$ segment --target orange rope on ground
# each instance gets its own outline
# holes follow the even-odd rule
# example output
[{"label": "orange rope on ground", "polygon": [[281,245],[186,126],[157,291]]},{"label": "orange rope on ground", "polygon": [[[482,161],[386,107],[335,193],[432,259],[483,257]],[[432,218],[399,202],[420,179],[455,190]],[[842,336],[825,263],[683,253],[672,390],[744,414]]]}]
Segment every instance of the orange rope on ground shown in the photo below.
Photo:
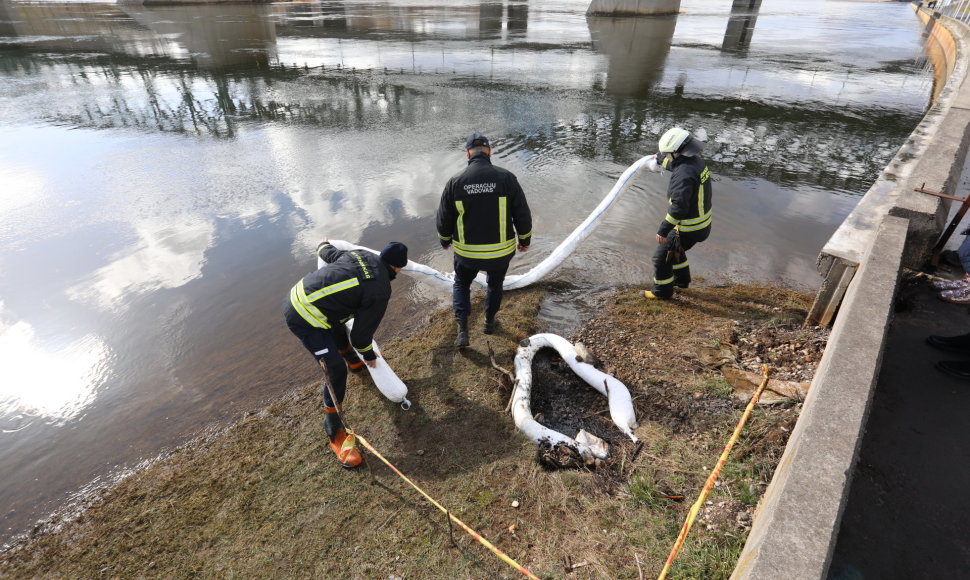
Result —
[{"label": "orange rope on ground", "polygon": [[767,365],[762,365],[763,379],[761,383],[754,393],[716,465],[707,480],[700,496],[690,509],[677,539],[657,580],[663,580],[669,571],[672,563],[680,550],[693,523],[700,509],[714,485],[721,469],[725,463],[747,420],[768,382],[769,372]]},{"label": "orange rope on ground", "polygon": [[513,560],[508,556],[471,528],[464,523],[452,513],[441,505],[426,493],[393,465],[385,458],[359,434],[354,434],[352,430],[348,428],[347,430],[348,434],[354,435],[366,449],[377,457],[414,488],[436,507],[443,512],[453,521],[461,527],[474,538],[505,562],[531,580],[540,580],[536,576]]}]

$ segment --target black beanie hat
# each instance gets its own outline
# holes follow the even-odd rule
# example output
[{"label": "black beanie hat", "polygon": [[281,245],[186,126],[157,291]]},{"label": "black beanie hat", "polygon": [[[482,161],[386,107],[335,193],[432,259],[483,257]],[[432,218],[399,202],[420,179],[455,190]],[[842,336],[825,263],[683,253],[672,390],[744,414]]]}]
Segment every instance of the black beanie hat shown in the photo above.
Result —
[{"label": "black beanie hat", "polygon": [[381,259],[386,263],[392,266],[403,268],[407,265],[408,260],[407,255],[407,247],[403,244],[399,242],[390,242],[385,247],[380,254]]}]

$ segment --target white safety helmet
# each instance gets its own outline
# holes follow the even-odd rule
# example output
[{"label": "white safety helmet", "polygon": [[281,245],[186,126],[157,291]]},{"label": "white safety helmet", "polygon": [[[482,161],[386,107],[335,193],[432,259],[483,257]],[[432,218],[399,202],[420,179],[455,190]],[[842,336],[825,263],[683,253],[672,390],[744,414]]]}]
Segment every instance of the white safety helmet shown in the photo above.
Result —
[{"label": "white safety helmet", "polygon": [[692,139],[690,133],[686,130],[678,127],[674,127],[663,134],[659,141],[659,151],[662,153],[679,153],[686,143]]}]

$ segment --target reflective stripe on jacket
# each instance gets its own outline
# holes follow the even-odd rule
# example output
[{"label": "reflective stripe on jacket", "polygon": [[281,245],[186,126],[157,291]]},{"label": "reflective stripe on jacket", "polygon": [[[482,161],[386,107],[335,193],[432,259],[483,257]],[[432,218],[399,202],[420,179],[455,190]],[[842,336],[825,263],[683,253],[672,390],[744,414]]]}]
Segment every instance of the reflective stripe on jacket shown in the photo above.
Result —
[{"label": "reflective stripe on jacket", "polygon": [[671,159],[665,159],[663,163],[664,168],[669,169],[672,173],[668,189],[668,211],[657,233],[665,238],[674,227],[683,232],[697,231],[711,226],[713,213],[712,206],[712,183],[709,170],[704,160],[698,156],[682,156]]},{"label": "reflective stripe on jacket", "polygon": [[316,328],[329,329],[336,323],[342,323],[354,317],[354,325],[350,335],[351,345],[369,361],[377,357],[373,350],[373,337],[384,314],[391,294],[391,270],[379,257],[365,250],[340,251],[328,243],[322,243],[316,252],[326,263],[323,267],[309,274],[294,285],[290,292],[290,305],[308,324]]},{"label": "reflective stripe on jacket", "polygon": [[493,259],[505,257],[514,253],[517,243],[527,247],[531,242],[532,226],[531,213],[523,191],[514,174],[502,168],[494,166],[485,152],[478,152],[471,157],[466,168],[448,181],[441,196],[436,223],[439,240],[444,244],[453,244],[454,250],[458,256],[475,259]]}]

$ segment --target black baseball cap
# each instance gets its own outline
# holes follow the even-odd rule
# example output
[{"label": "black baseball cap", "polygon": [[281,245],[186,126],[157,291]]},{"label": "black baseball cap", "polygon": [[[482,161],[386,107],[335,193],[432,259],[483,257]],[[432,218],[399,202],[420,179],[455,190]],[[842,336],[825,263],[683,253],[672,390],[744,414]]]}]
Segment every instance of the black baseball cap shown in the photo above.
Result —
[{"label": "black baseball cap", "polygon": [[470,134],[466,140],[465,149],[466,151],[475,147],[482,146],[490,148],[489,139],[485,136],[477,132]]}]

